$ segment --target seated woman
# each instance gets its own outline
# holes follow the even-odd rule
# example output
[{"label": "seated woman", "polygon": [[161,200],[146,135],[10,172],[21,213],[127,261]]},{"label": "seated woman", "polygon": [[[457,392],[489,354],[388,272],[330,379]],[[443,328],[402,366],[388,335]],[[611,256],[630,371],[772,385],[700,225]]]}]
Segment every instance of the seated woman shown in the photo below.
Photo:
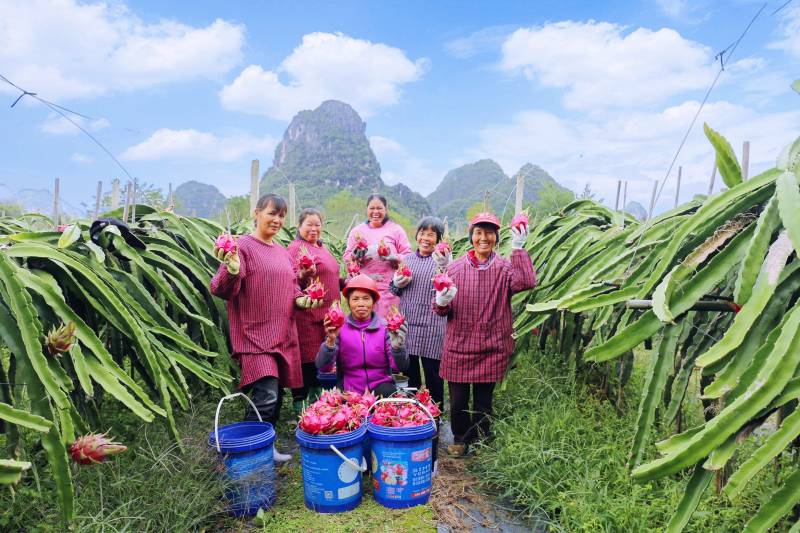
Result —
[{"label": "seated woman", "polygon": [[408,359],[404,346],[407,328],[404,324],[398,331],[390,332],[374,310],[380,295],[376,282],[366,275],[358,275],[350,280],[343,290],[351,312],[340,329],[332,325],[326,317],[324,322],[326,337],[316,357],[316,366],[320,369],[335,361],[337,370],[338,386],[341,390],[362,393],[367,389],[380,396],[389,396],[396,391],[391,371],[406,370]]}]

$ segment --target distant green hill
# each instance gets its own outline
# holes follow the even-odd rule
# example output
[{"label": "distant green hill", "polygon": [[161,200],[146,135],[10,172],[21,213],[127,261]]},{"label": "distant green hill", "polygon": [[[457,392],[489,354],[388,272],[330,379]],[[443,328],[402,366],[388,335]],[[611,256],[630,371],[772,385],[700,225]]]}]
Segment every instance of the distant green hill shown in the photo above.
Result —
[{"label": "distant green hill", "polygon": [[181,184],[174,190],[173,195],[175,206],[175,211],[179,214],[184,215],[218,219],[226,204],[226,197],[214,186],[196,181],[192,180]]}]

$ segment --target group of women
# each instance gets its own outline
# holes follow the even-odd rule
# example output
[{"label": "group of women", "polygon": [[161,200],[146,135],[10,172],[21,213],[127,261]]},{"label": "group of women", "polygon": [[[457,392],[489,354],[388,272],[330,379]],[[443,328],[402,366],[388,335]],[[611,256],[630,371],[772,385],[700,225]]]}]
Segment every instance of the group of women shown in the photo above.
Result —
[{"label": "group of women", "polygon": [[[240,388],[251,396],[258,414],[248,407],[245,418],[277,424],[284,388],[291,389],[296,411],[320,393],[317,370],[335,365],[339,388],[362,393],[367,389],[385,397],[395,392],[393,372],[406,371],[410,387],[421,387],[423,380],[437,404],[444,403],[444,381],[448,382],[450,414],[454,443],[447,452],[457,456],[466,454],[469,442],[488,435],[494,385],[506,372],[514,346],[512,336],[511,295],[534,287],[537,278],[529,256],[524,250],[528,228],[512,229],[510,260],[494,252],[499,241],[500,221],[492,213],[481,213],[472,218],[469,227],[471,250],[454,261],[449,253],[435,250],[445,233],[440,219],[428,216],[420,221],[415,232],[416,251],[412,251],[405,229],[390,219],[386,198],[375,193],[367,199],[367,220],[350,231],[344,256],[349,274],[340,278],[340,265],[322,241],[323,218],[319,210],[305,209],[300,214],[297,238],[285,248],[274,240],[286,220],[287,204],[279,195],[267,194],[260,198],[254,213],[256,227],[250,235],[239,237],[235,251],[214,250],[222,262],[211,282],[211,293],[226,300],[233,354],[241,369]],[[349,312],[342,326],[325,318],[331,303],[339,301],[343,293]],[[405,317],[405,325],[389,330],[385,319],[396,307]],[[446,272],[454,284],[437,291],[431,281],[436,273]],[[313,299],[303,291],[318,280],[325,288],[324,297]],[[291,458],[274,450],[276,460],[285,461]],[[311,255],[313,265],[299,258]]]}]

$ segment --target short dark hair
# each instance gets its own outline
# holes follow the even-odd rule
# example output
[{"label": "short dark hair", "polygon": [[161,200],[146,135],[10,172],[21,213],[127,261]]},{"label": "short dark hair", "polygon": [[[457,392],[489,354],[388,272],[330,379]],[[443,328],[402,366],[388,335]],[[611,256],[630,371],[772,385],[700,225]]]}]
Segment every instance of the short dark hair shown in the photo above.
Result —
[{"label": "short dark hair", "polygon": [[300,239],[300,234],[299,229],[307,217],[311,216],[317,216],[322,223],[323,217],[320,211],[314,208],[304,208],[300,213],[298,219],[298,223],[297,227],[296,238]]},{"label": "short dark hair", "polygon": [[387,210],[387,214],[384,216],[383,223],[385,223],[391,219],[388,213],[388,204],[387,200],[385,196],[378,193],[373,193],[368,196],[367,201],[367,207],[371,201],[375,199],[379,200]]},{"label": "short dark hair", "polygon": [[471,227],[469,231],[469,238],[471,244],[473,233],[475,228],[480,228],[486,230],[490,230],[494,232],[496,236],[496,245],[500,243],[500,233],[498,228],[493,224],[486,222],[480,222]]},{"label": "short dark hair", "polygon": [[286,214],[288,210],[287,204],[283,197],[273,193],[269,193],[261,196],[258,200],[255,208],[259,210],[267,208],[271,204],[277,210],[279,214]]},{"label": "short dark hair", "polygon": [[444,230],[444,225],[441,219],[432,216],[428,216],[421,219],[418,224],[415,234],[415,238],[422,230],[426,230],[435,231],[437,238],[437,243],[442,241]]}]

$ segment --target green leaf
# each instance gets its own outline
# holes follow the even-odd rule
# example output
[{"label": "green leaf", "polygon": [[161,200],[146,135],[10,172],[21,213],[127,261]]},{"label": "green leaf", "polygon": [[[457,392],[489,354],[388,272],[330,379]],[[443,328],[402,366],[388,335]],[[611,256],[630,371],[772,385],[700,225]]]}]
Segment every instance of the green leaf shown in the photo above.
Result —
[{"label": "green leaf", "polygon": [[0,402],[0,418],[17,425],[38,431],[43,432],[49,431],[53,424],[50,420],[34,414],[21,410],[15,408],[5,403]]},{"label": "green leaf", "polygon": [[692,476],[687,484],[684,495],[665,529],[665,533],[679,533],[684,529],[699,503],[701,497],[709,485],[714,473],[703,468],[699,464],[696,465]]},{"label": "green leaf", "polygon": [[153,421],[153,413],[144,406],[123,387],[112,373],[107,370],[95,357],[86,355],[85,360],[87,369],[93,379],[106,391],[118,400],[135,414],[147,422]]},{"label": "green leaf", "polygon": [[735,284],[734,301],[741,306],[745,305],[750,297],[751,293],[770,243],[772,234],[780,226],[780,217],[778,211],[777,198],[773,195],[760,215],[756,225],[756,229],[740,266],[738,275]]},{"label": "green leaf", "polygon": [[784,226],[795,249],[800,256],[800,189],[798,189],[798,183],[797,178],[793,172],[785,171],[778,178],[776,182],[776,194],[778,201],[778,205],[780,216]]},{"label": "green leaf", "polygon": [[757,533],[766,532],[773,526],[785,515],[790,512],[800,499],[800,469],[796,469],[786,480],[783,486],[772,495],[762,506],[758,511],[747,523],[744,529],[744,533]]},{"label": "green leaf", "polygon": [[16,484],[21,478],[22,474],[25,470],[30,469],[32,465],[30,462],[7,459],[0,459],[0,485],[7,485]]},{"label": "green leaf", "polygon": [[77,225],[69,225],[64,231],[58,241],[57,247],[62,249],[67,248],[79,239],[81,235],[81,228]]},{"label": "green leaf", "polygon": [[727,187],[732,188],[742,182],[742,174],[740,165],[730,144],[721,134],[714,130],[706,123],[704,123],[704,131],[708,139],[716,151],[716,164],[722,178]]}]

